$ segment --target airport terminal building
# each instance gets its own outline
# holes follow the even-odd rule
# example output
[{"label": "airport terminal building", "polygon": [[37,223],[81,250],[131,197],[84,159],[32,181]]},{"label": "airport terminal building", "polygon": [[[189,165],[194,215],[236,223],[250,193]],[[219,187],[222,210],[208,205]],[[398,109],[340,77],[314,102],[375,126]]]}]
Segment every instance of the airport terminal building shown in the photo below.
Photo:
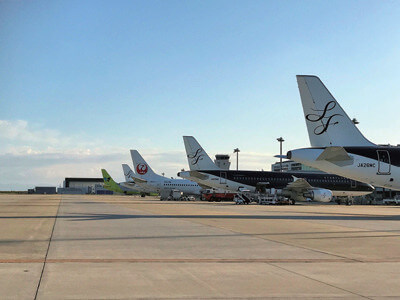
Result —
[{"label": "airport terminal building", "polygon": [[63,183],[63,188],[58,188],[58,193],[61,194],[112,194],[114,193],[103,188],[104,183],[103,178],[86,178],[70,177],[66,177]]},{"label": "airport terminal building", "polygon": [[286,161],[282,161],[282,170],[280,162],[277,162],[271,165],[271,171],[277,172],[284,171],[282,172],[289,171],[293,171],[312,172],[321,172],[320,170],[313,168],[307,166],[303,164],[295,162],[291,160],[284,160]]}]

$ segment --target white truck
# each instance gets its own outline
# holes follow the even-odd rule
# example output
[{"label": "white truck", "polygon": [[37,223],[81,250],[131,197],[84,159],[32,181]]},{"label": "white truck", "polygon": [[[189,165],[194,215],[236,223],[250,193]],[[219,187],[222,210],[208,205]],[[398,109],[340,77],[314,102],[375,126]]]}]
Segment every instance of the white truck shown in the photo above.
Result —
[{"label": "white truck", "polygon": [[171,200],[181,200],[183,196],[183,193],[181,191],[177,190],[173,189],[175,190],[171,190],[169,197],[166,199]]},{"label": "white truck", "polygon": [[389,198],[383,199],[382,203],[388,205],[400,205],[400,196],[398,195],[397,195],[393,198]]}]

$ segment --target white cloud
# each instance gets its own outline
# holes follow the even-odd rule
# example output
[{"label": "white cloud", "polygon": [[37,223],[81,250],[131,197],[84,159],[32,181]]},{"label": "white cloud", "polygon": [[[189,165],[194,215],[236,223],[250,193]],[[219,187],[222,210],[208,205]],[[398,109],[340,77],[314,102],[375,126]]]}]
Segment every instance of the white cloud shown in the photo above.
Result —
[{"label": "white cloud", "polygon": [[[4,142],[0,150],[0,190],[23,190],[41,185],[59,186],[63,181],[65,177],[101,177],[100,168],[106,168],[116,181],[124,181],[121,163],[132,165],[129,148],[109,146],[102,141],[93,141],[87,142],[84,138],[77,136],[63,136],[59,131],[42,128],[32,128],[28,122],[21,120],[14,121],[0,120],[0,137]],[[183,149],[178,151],[164,151],[154,147],[139,151],[154,170],[159,173],[164,173],[168,177],[176,177],[177,172],[188,167],[185,153]],[[270,170],[270,164],[275,161],[271,154],[251,153],[240,152],[239,157],[239,165],[241,169]],[[236,156],[231,156],[231,170],[236,168]]]},{"label": "white cloud", "polygon": [[51,145],[55,145],[59,142],[60,134],[58,131],[50,129],[42,129],[36,130],[32,128],[28,127],[28,122],[23,120],[10,121],[8,120],[0,120],[0,138],[11,140],[15,142],[18,141],[34,143],[46,143]]}]

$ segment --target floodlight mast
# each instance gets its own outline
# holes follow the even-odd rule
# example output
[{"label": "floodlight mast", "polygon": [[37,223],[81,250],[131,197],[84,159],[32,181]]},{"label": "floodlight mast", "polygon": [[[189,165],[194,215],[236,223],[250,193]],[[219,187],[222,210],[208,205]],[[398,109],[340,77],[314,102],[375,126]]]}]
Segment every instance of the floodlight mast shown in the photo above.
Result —
[{"label": "floodlight mast", "polygon": [[282,145],[285,140],[281,137],[277,138],[277,140],[280,144],[280,171],[283,172],[282,163]]},{"label": "floodlight mast", "polygon": [[237,157],[237,162],[236,167],[237,165],[237,171],[238,169],[238,155],[240,151],[239,148],[235,148],[237,149],[234,149],[234,153],[236,153]]}]

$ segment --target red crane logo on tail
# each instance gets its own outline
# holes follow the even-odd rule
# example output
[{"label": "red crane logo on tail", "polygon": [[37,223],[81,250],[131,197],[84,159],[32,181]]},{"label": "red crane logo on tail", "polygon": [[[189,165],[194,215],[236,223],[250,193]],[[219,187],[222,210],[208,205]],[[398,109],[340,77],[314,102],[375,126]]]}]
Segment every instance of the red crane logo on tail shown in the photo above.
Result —
[{"label": "red crane logo on tail", "polygon": [[146,174],[148,170],[148,166],[147,165],[142,163],[143,164],[138,164],[136,170],[138,174],[142,175]]}]

